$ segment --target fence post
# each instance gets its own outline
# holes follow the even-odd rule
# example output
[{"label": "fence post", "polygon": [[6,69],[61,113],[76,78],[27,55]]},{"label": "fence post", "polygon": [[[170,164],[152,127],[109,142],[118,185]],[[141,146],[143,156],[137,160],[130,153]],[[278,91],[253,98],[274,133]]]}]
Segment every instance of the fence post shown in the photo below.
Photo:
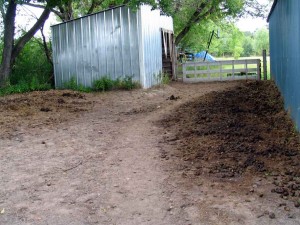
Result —
[{"label": "fence post", "polygon": [[264,49],[262,53],[263,53],[263,70],[264,80],[267,80],[267,63],[266,50]]},{"label": "fence post", "polygon": [[183,82],[187,81],[186,80],[186,64],[184,63],[182,63],[182,67],[183,77]]},{"label": "fence post", "polygon": [[235,77],[235,73],[234,60],[232,60],[232,78],[234,81]]},{"label": "fence post", "polygon": [[261,60],[259,59],[257,59],[257,72],[258,80],[261,80]]},{"label": "fence post", "polygon": [[245,62],[246,75],[246,79],[248,79],[248,60],[247,59],[245,60],[246,64]]},{"label": "fence post", "polygon": [[221,62],[218,62],[220,67],[219,70],[220,68],[220,81],[222,81],[222,66]]}]

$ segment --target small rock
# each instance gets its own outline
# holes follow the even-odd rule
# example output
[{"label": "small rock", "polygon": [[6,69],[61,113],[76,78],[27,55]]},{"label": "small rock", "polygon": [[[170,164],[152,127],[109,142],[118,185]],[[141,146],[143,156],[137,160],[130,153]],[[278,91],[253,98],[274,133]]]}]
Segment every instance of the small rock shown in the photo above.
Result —
[{"label": "small rock", "polygon": [[61,104],[65,103],[64,99],[60,98],[56,101],[60,104]]},{"label": "small rock", "polygon": [[274,213],[270,213],[269,216],[270,219],[275,219],[275,214]]},{"label": "small rock", "polygon": [[291,219],[294,219],[295,217],[295,215],[293,214],[289,214],[291,213],[287,214],[287,217]]},{"label": "small rock", "polygon": [[295,202],[294,205],[297,209],[298,208],[300,207],[300,200],[299,200]]},{"label": "small rock", "polygon": [[259,196],[261,198],[265,195],[263,193],[259,193],[258,197]]},{"label": "small rock", "polygon": [[260,214],[256,217],[259,218],[260,218],[264,216],[266,214],[263,213],[261,214]]},{"label": "small rock", "polygon": [[180,98],[179,96],[175,97],[176,96],[172,95],[167,99],[172,100],[176,100]]},{"label": "small rock", "polygon": [[290,211],[290,208],[286,206],[284,208],[285,211]]},{"label": "small rock", "polygon": [[[275,192],[279,194],[282,194],[286,191],[282,188],[280,187],[278,188],[276,188],[271,191]],[[273,190],[274,190],[275,191],[273,191]]]},{"label": "small rock", "polygon": [[53,111],[49,108],[47,107],[42,107],[40,110],[40,111],[45,112]]},{"label": "small rock", "polygon": [[286,206],[286,203],[280,203],[278,207]]}]

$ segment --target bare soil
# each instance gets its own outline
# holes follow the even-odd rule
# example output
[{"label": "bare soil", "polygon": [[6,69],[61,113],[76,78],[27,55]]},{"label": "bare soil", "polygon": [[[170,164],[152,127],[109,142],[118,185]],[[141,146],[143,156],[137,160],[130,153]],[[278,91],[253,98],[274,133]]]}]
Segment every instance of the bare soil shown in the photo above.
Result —
[{"label": "bare soil", "polygon": [[66,224],[82,225],[91,224],[118,224],[122,225],[149,224],[171,225],[202,224],[300,224],[300,171],[299,138],[288,116],[283,109],[283,103],[279,93],[272,82],[242,82],[195,84],[173,83],[167,86],[146,90],[120,91],[86,94],[69,91],[57,91],[37,92],[0,98],[0,224],[11,225],[19,224],[23,225]]}]

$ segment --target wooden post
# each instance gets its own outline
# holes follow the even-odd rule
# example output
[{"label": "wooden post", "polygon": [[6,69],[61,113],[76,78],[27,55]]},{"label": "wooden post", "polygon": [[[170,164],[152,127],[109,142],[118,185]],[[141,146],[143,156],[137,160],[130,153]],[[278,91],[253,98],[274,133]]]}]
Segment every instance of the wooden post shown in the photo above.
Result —
[{"label": "wooden post", "polygon": [[266,50],[263,50],[262,55],[263,53],[263,70],[264,80],[267,80],[267,61]]},{"label": "wooden post", "polygon": [[172,74],[173,72],[172,80],[177,80],[177,72],[176,70],[177,66],[176,68],[177,60],[177,50],[175,46],[174,35],[172,32],[171,37],[172,41],[171,42],[172,46],[172,50],[171,54],[172,54],[174,55],[170,57],[173,59],[172,62]]},{"label": "wooden post", "polygon": [[261,80],[261,60],[259,59],[257,59],[257,72],[258,80]]},{"label": "wooden post", "polygon": [[220,81],[222,81],[222,66],[221,62],[218,62],[220,67]]},{"label": "wooden post", "polygon": [[232,60],[232,79],[235,79],[235,73],[234,60]]},{"label": "wooden post", "polygon": [[247,59],[245,60],[246,64],[245,62],[246,75],[246,79],[248,79],[248,60]]},{"label": "wooden post", "polygon": [[186,80],[186,63],[182,63],[183,79],[183,82],[187,81]]}]

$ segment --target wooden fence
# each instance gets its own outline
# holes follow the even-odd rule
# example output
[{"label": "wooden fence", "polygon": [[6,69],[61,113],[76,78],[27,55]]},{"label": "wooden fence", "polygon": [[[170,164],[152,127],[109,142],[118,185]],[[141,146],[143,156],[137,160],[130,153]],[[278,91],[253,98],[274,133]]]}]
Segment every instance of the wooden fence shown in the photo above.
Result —
[{"label": "wooden fence", "polygon": [[244,60],[231,60],[211,62],[187,62],[183,64],[183,82],[195,82],[216,81],[239,80],[244,79],[261,79],[261,59],[246,59]]}]

